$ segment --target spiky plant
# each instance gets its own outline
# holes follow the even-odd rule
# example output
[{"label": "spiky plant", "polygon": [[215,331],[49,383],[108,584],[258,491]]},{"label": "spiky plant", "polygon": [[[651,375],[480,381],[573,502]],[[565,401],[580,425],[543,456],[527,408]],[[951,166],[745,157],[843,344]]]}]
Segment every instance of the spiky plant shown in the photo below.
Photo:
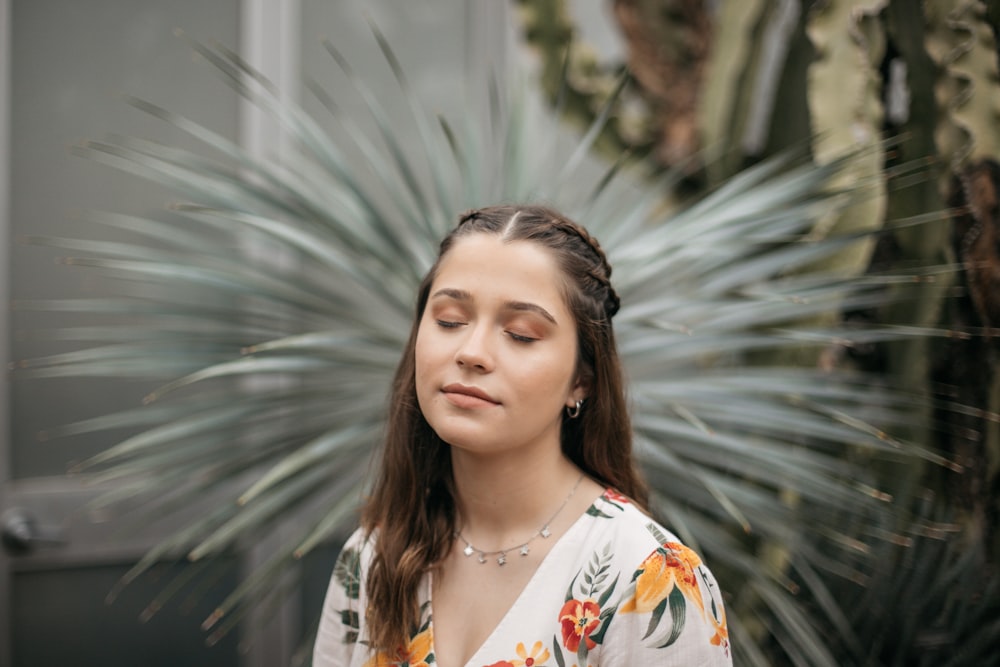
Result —
[{"label": "spiky plant", "polygon": [[[851,278],[798,271],[862,239],[858,236],[815,240],[807,234],[817,218],[864,198],[871,183],[855,183],[851,190],[830,187],[852,158],[817,166],[790,155],[758,165],[679,213],[662,210],[665,182],[648,183],[613,166],[589,178],[587,155],[608,114],[572,147],[559,142],[556,116],[527,103],[523,86],[492,93],[491,115],[455,121],[426,113],[377,30],[375,34],[400,83],[397,99],[381,100],[351,76],[377,128],[371,137],[339,110],[332,94],[313,88],[331,115],[318,119],[279,97],[271,85],[228,49],[194,45],[231,86],[272,115],[291,141],[290,154],[281,161],[255,157],[216,133],[146,101],[132,104],[188,133],[209,149],[202,154],[132,138],[87,143],[81,154],[172,187],[179,200],[169,221],[95,213],[92,222],[124,230],[122,240],[34,239],[75,253],[71,264],[118,281],[123,290],[113,298],[23,303],[22,307],[104,315],[108,326],[64,330],[62,338],[103,339],[81,351],[29,360],[22,376],[154,378],[163,384],[145,398],[146,406],[65,426],[50,436],[129,428],[136,434],[77,466],[98,479],[127,479],[106,504],[135,496],[150,500],[157,516],[233,488],[192,523],[163,539],[123,580],[123,586],[165,558],[206,561],[295,517],[304,528],[237,588],[205,623],[217,637],[234,627],[249,609],[280,596],[282,572],[352,519],[381,430],[388,386],[411,320],[415,285],[435,257],[436,244],[464,208],[502,201],[545,200],[587,225],[609,251],[623,305],[615,323],[629,379],[639,457],[653,488],[655,511],[704,555],[726,590],[736,657],[743,664],[767,664],[775,650],[813,665],[837,665],[829,629],[851,632],[846,613],[829,591],[830,573],[849,578],[865,566],[859,552],[889,538],[902,519],[874,482],[872,467],[926,456],[887,434],[908,415],[905,397],[868,377],[837,368],[768,367],[760,352],[775,349],[836,348],[908,335],[904,329],[834,325],[830,313],[872,307],[899,293],[884,288],[914,276]],[[384,104],[408,104],[419,148],[414,151],[388,120]],[[375,178],[366,182],[322,124],[340,125]],[[291,263],[248,259],[247,245],[275,250]],[[345,59],[328,44],[335,61],[350,75]]]}]

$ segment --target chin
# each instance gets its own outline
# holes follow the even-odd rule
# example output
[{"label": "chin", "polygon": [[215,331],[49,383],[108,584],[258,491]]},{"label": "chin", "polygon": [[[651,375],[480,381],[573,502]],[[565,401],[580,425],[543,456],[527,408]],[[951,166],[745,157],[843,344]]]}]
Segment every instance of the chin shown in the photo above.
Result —
[{"label": "chin", "polygon": [[455,447],[466,450],[476,450],[483,449],[484,438],[470,429],[444,428],[440,429],[434,428],[435,432],[442,441],[451,447]]},{"label": "chin", "polygon": [[491,429],[486,433],[481,427],[469,428],[464,428],[454,425],[449,425],[436,429],[432,423],[432,428],[442,441],[451,447],[474,453],[486,453],[493,452],[501,448],[502,444],[493,440],[495,430]]}]

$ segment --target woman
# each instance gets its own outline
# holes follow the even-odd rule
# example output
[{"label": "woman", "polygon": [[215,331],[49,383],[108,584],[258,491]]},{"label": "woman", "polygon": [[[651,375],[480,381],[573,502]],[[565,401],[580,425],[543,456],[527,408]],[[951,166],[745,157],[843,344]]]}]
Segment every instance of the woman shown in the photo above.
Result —
[{"label": "woman", "polygon": [[314,654],[315,666],[434,665],[439,667],[731,665],[727,628],[720,592],[698,557],[643,512],[648,493],[634,466],[622,375],[610,322],[620,303],[609,281],[611,269],[599,244],[581,227],[551,209],[535,206],[501,206],[468,212],[441,245],[439,258],[420,286],[414,324],[394,382],[385,446],[372,493],[362,514],[362,527],[349,539],[338,560],[326,600]]}]

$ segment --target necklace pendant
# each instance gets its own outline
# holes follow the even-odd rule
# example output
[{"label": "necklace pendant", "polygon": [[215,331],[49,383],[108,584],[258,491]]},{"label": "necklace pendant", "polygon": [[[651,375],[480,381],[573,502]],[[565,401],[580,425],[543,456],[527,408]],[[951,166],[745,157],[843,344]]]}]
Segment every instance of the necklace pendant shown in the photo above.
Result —
[{"label": "necklace pendant", "polygon": [[523,556],[527,556],[529,552],[529,548],[527,543],[523,545],[522,545],[520,549],[520,554],[523,558]]},{"label": "necklace pendant", "polygon": [[505,553],[501,553],[497,559],[497,561],[498,565],[502,567],[506,564],[506,555]]},{"label": "necklace pendant", "polygon": [[484,565],[487,561],[487,560],[484,553],[480,552],[477,557],[479,563]]},{"label": "necklace pendant", "polygon": [[471,545],[468,545],[464,548],[463,553],[466,557],[471,556],[474,552],[475,551]]},{"label": "necklace pendant", "polygon": [[548,525],[547,525],[543,527],[539,533],[543,538],[549,538],[551,535]]}]

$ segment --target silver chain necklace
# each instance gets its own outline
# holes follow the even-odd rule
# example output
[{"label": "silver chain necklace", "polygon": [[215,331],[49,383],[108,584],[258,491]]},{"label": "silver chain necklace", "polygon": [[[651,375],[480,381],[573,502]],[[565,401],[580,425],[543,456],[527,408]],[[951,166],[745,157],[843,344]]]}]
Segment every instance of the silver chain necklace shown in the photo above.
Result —
[{"label": "silver chain necklace", "polygon": [[475,547],[458,531],[454,532],[454,537],[461,540],[465,545],[463,553],[467,558],[475,554],[479,563],[486,564],[488,557],[497,556],[496,561],[499,566],[504,566],[507,561],[507,554],[516,550],[523,557],[527,556],[530,550],[528,545],[539,536],[546,539],[551,536],[550,525],[573,497],[584,476],[582,472],[571,490],[562,503],[543,525],[527,541],[510,548],[492,551],[485,551]]}]

